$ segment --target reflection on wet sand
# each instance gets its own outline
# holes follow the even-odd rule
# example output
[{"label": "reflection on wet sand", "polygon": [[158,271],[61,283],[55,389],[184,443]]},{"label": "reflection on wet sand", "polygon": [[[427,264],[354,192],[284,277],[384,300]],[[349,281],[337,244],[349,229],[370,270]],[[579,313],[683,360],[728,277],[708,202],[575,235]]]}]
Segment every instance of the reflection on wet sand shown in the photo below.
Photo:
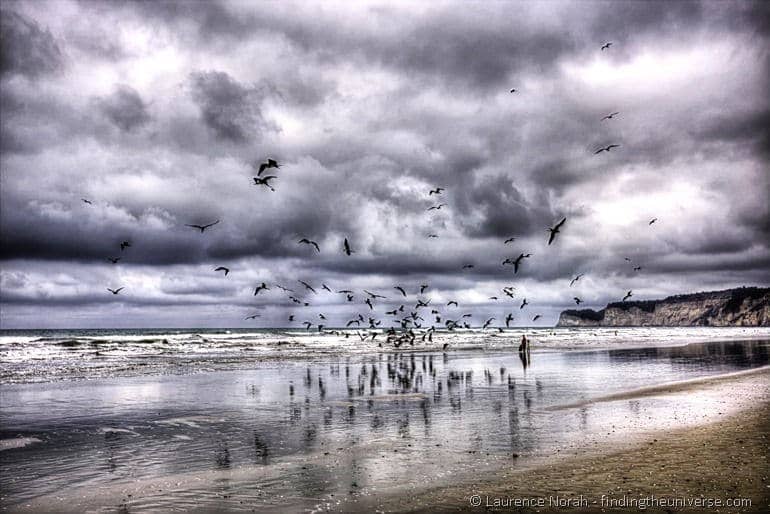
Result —
[{"label": "reflection on wet sand", "polygon": [[[669,401],[655,396],[628,399],[617,405],[598,403],[557,411],[550,408],[649,385],[767,365],[768,343],[756,342],[718,343],[680,347],[582,352],[538,353],[529,349],[500,355],[480,352],[384,354],[336,358],[321,362],[270,363],[250,370],[182,376],[124,378],[94,382],[11,386],[4,389],[3,438],[34,437],[42,442],[2,452],[4,505],[20,509],[25,502],[67,493],[100,505],[99,493],[133,488],[132,496],[111,501],[125,510],[179,509],[202,505],[284,511],[348,501],[386,489],[430,487],[507,464],[517,465],[595,440],[623,439],[636,431],[697,422],[710,412],[724,409],[724,397],[704,395],[681,395],[674,420]],[[125,403],[126,390],[131,392],[132,402]]]}]

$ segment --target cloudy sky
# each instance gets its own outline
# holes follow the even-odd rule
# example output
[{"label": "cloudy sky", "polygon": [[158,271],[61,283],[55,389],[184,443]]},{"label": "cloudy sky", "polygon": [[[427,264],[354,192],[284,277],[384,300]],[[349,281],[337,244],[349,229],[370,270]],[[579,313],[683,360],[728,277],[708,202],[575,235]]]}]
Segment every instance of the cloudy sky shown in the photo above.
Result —
[{"label": "cloudy sky", "polygon": [[[283,326],[292,312],[300,321],[325,312],[331,326],[367,311],[362,288],[389,296],[375,305],[377,315],[401,303],[393,285],[404,286],[412,296],[423,282],[434,305],[456,299],[475,321],[513,311],[518,325],[555,323],[561,309],[574,307],[573,295],[597,309],[633,290],[635,300],[680,293],[770,283],[770,10],[766,4],[745,2],[476,2],[6,2],[2,3],[1,57],[0,320],[2,327],[108,327]],[[255,165],[270,156],[280,161],[274,192],[254,185]],[[311,307],[297,307],[275,284],[294,289]],[[516,275],[502,260],[531,252]],[[568,217],[554,244],[547,246],[548,227]],[[319,289],[355,289],[355,302]],[[184,225],[222,221],[203,233]],[[516,286],[516,300],[504,302],[503,286]],[[305,294],[298,278],[318,287],[319,294]],[[318,242],[321,253],[296,241],[305,237]],[[253,297],[254,287],[264,281],[272,290]],[[348,258],[341,251],[346,237],[356,252]],[[227,278],[212,270],[219,265],[232,269]],[[621,146],[595,156],[595,150],[610,144]],[[441,197],[427,195],[435,187],[446,188]],[[581,272],[585,276],[571,288],[570,279]],[[105,288],[126,287],[117,297]],[[118,244],[126,239],[133,245],[121,252]]]}]

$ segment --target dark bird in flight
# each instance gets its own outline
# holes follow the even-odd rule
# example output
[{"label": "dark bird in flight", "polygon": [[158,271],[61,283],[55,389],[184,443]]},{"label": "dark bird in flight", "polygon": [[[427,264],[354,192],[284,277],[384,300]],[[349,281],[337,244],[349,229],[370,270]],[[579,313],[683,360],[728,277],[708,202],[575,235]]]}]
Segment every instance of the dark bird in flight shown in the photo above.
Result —
[{"label": "dark bird in flight", "polygon": [[524,306],[528,305],[528,302],[526,298],[524,298],[520,307],[521,310],[522,308],[523,310]]},{"label": "dark bird in flight", "polygon": [[118,293],[125,287],[121,287],[117,289],[114,289],[108,288],[106,289],[114,295],[120,294]]},{"label": "dark bird in flight", "polygon": [[550,233],[548,244],[549,246],[554,240],[556,235],[560,232],[560,228],[566,221],[566,217],[564,217],[560,222],[556,224],[553,228],[549,228],[548,230]]},{"label": "dark bird in flight", "polygon": [[83,202],[90,205],[93,203],[89,200],[84,198],[81,198],[82,202]]},{"label": "dark bird in flight", "polygon": [[316,290],[311,286],[307,283],[303,281],[299,280],[297,281],[300,283],[307,289],[314,293],[316,293]]},{"label": "dark bird in flight", "polygon": [[432,206],[427,209],[428,211],[433,210],[440,210],[443,206],[447,205],[443,203],[433,206]]},{"label": "dark bird in flight", "polygon": [[618,112],[614,112],[612,113],[607,115],[603,117],[601,121],[608,119],[613,119],[614,116],[620,113]]},{"label": "dark bird in flight", "polygon": [[124,241],[120,243],[121,252],[122,251],[127,247],[131,247],[131,243],[128,241]]},{"label": "dark bird in flight", "polygon": [[654,218],[649,221],[648,225],[652,225],[654,223],[658,220],[658,218]]},{"label": "dark bird in flight", "polygon": [[354,297],[355,296],[351,294],[347,294],[346,297],[348,302],[352,302]]},{"label": "dark bird in flight", "polygon": [[570,287],[572,287],[575,282],[579,281],[579,280],[584,274],[580,273],[582,274],[579,274],[572,279],[570,283]]},{"label": "dark bird in flight", "polygon": [[421,286],[420,284],[420,294],[423,294],[425,290],[426,289],[430,286],[426,284],[422,284]]},{"label": "dark bird in flight", "polygon": [[633,261],[629,258],[627,257],[624,257],[624,260],[629,262]]},{"label": "dark bird in flight", "polygon": [[488,300],[494,300],[496,301],[500,299],[496,296],[492,296],[488,298],[490,299]]},{"label": "dark bird in flight", "polygon": [[258,295],[259,292],[263,290],[269,290],[269,288],[264,282],[255,288],[254,296]]},{"label": "dark bird in flight", "polygon": [[227,276],[230,270],[229,269],[229,268],[222,266],[221,266],[214,269],[215,272],[222,271],[224,271],[224,276]]},{"label": "dark bird in flight", "polygon": [[350,248],[350,246],[348,241],[345,237],[343,244],[343,252],[348,256],[355,252]]},{"label": "dark bird in flight", "polygon": [[379,298],[386,299],[386,297],[381,295],[375,294],[366,290],[363,291],[372,298]]},{"label": "dark bird in flight", "polygon": [[440,237],[436,234],[430,234],[426,237],[431,238],[437,238]]},{"label": "dark bird in flight", "polygon": [[221,220],[216,220],[216,221],[205,225],[189,224],[184,225],[193,228],[199,229],[202,234],[206,229],[219,223],[220,221]]},{"label": "dark bird in flight", "polygon": [[315,242],[306,238],[304,238],[300,240],[299,239],[298,244],[306,244],[315,247],[316,251],[320,253],[320,249],[318,244]]},{"label": "dark bird in flight", "polygon": [[515,241],[516,238],[514,237],[510,237],[504,241],[504,244],[507,244],[512,242]]},{"label": "dark bird in flight", "polygon": [[482,329],[486,329],[492,322],[496,318],[489,318],[484,324],[482,328]]},{"label": "dark bird in flight", "polygon": [[370,298],[366,298],[365,301],[365,303],[369,306],[370,310],[373,310],[373,306]]},{"label": "dark bird in flight", "polygon": [[513,93],[517,91],[515,88],[513,88],[508,92]]},{"label": "dark bird in flight", "polygon": [[624,297],[623,297],[622,301],[626,301],[628,298],[632,297],[632,292],[630,289]]},{"label": "dark bird in flight", "polygon": [[407,295],[406,291],[401,287],[399,286],[395,286],[394,289],[396,289],[401,292],[404,297],[408,296]]},{"label": "dark bird in flight", "polygon": [[267,159],[267,161],[260,164],[258,171],[258,176],[262,174],[266,169],[273,168],[280,168],[280,165],[275,160],[271,159]]},{"label": "dark bird in flight", "polygon": [[322,288],[327,291],[331,293],[332,291],[326,284],[322,283]]},{"label": "dark bird in flight", "polygon": [[270,175],[272,176],[266,176],[262,178],[257,177],[253,177],[254,183],[254,185],[260,186],[261,185],[267,187],[272,191],[276,191],[275,190],[269,182],[272,180],[278,178],[275,176]]},{"label": "dark bird in flight", "polygon": [[434,194],[440,195],[446,189],[439,187],[429,191],[429,196],[433,195]]},{"label": "dark bird in flight", "polygon": [[467,264],[463,266],[462,269],[470,269],[474,268],[474,265],[472,264]]},{"label": "dark bird in flight", "polygon": [[534,316],[532,321],[534,322],[535,321],[541,317],[542,316],[538,314]]},{"label": "dark bird in flight", "polygon": [[509,328],[510,326],[510,322],[513,321],[514,317],[512,313],[510,313],[505,317],[506,328]]},{"label": "dark bird in flight", "polygon": [[632,269],[635,271],[641,271],[643,269],[642,266],[637,266]]},{"label": "dark bird in flight", "polygon": [[579,304],[583,302],[579,297],[573,297],[573,298],[576,303],[576,305],[581,305]]},{"label": "dark bird in flight", "polygon": [[321,313],[319,313],[319,318],[322,320],[326,320],[326,317]]},{"label": "dark bird in flight", "polygon": [[455,307],[459,307],[458,302],[456,301],[449,301],[447,304],[447,306],[454,304]]},{"label": "dark bird in flight", "polygon": [[594,154],[598,154],[604,151],[608,152],[613,148],[619,147],[621,145],[615,144],[611,144],[607,146],[600,148],[594,152]]},{"label": "dark bird in flight", "polygon": [[603,45],[602,44],[601,50],[609,49],[609,47],[614,43],[610,42],[608,42]]},{"label": "dark bird in flight", "polygon": [[517,273],[522,260],[525,258],[529,258],[532,254],[524,254],[522,253],[517,257],[513,263],[514,265],[514,271],[515,275]]},{"label": "dark bird in flight", "polygon": [[289,289],[279,284],[276,284],[275,286],[285,292],[294,292],[294,290]]},{"label": "dark bird in flight", "polygon": [[293,314],[289,316],[288,319],[289,322],[293,322],[295,320],[295,316]]},{"label": "dark bird in flight", "polygon": [[340,290],[336,292],[340,294],[349,294],[354,292],[351,290]]},{"label": "dark bird in flight", "polygon": [[122,259],[119,257],[108,257],[107,260],[112,263],[115,264],[116,264]]},{"label": "dark bird in flight", "polygon": [[261,315],[259,314],[255,314],[248,316],[244,318],[245,320],[254,319],[261,317]]}]

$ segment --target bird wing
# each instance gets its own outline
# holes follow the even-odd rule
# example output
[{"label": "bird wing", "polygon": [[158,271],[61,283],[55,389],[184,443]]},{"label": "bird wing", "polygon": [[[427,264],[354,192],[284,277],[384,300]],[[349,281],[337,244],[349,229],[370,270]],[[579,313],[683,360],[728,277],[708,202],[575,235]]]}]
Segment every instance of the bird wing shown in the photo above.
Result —
[{"label": "bird wing", "polygon": [[[190,227],[200,229],[202,230],[204,227],[200,226],[202,225],[189,224],[184,225]],[[121,246],[124,246],[123,242],[122,244],[121,242]],[[127,244],[126,246],[128,246]]]},{"label": "bird wing", "polygon": [[220,221],[221,220],[216,220],[216,221],[206,225],[203,227],[204,229],[215,225],[219,223]]},{"label": "bird wing", "polygon": [[259,175],[261,175],[262,172],[269,167],[268,163],[261,163],[259,167],[258,174]]},{"label": "bird wing", "polygon": [[606,150],[605,148],[602,148],[598,149],[598,150],[593,153],[596,154],[597,154],[602,152]]},{"label": "bird wing", "polygon": [[556,230],[558,230],[566,221],[566,217],[565,217],[553,228]]}]

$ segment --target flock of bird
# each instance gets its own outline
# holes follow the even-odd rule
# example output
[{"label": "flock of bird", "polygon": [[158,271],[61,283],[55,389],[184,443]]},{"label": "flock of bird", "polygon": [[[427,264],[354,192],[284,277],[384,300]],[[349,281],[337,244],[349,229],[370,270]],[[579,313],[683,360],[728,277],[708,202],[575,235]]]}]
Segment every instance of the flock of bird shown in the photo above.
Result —
[{"label": "flock of bird", "polygon": [[[281,291],[291,303],[301,307],[312,307],[307,296],[321,294],[342,295],[346,303],[354,303],[358,299],[366,314],[358,313],[344,325],[346,329],[357,328],[356,334],[363,340],[374,339],[384,331],[386,342],[398,348],[403,344],[413,345],[417,339],[432,341],[437,326],[449,331],[459,328],[471,328],[472,313],[462,312],[456,299],[437,306],[424,294],[431,286],[422,283],[412,288],[394,284],[395,295],[402,299],[399,306],[383,313],[391,319],[387,330],[375,312],[381,300],[390,300],[386,295],[364,290],[360,293],[347,289],[334,290],[322,282],[318,289],[303,280],[296,280],[301,293],[280,284],[269,285],[263,282],[254,287],[254,296],[271,291],[273,287]],[[272,181],[278,179],[278,175],[262,175],[268,170],[282,168],[276,159],[270,158],[253,166],[257,173],[253,179],[253,185],[275,191]],[[301,324],[308,330],[315,328],[319,332],[333,333],[347,338],[351,336],[351,330],[339,331],[325,328],[326,315],[317,312],[314,320],[297,321],[293,313],[288,318],[288,322]],[[525,259],[532,257],[531,253],[521,252],[516,258],[509,257],[502,261],[502,266],[512,266],[514,276],[521,270]],[[566,215],[553,226],[546,229],[549,233],[547,245],[553,244],[567,222]],[[184,226],[199,230],[201,234],[220,223],[219,219],[206,224],[187,224]],[[305,245],[320,253],[321,249],[319,243],[303,236],[296,244]],[[511,300],[515,300],[516,287],[506,285],[500,292]],[[348,257],[355,253],[348,239],[344,238],[341,253]],[[443,196],[446,187],[434,187],[427,192],[428,198]],[[621,145],[613,143],[595,150],[594,155],[609,151]],[[513,312],[509,312],[503,319],[506,328],[510,327],[515,318]],[[490,328],[495,320],[493,316],[481,323],[482,331]],[[218,266],[212,271],[228,276],[231,270],[224,266]],[[446,207],[447,203],[438,203],[429,207],[427,211],[439,211]],[[121,253],[132,246],[131,241],[122,241],[119,246]],[[602,117],[600,121],[613,120],[620,112],[613,112]],[[570,288],[585,276],[580,272],[569,283]],[[126,287],[106,288],[113,295],[117,295]],[[518,310],[522,310],[530,304],[527,298],[522,298]],[[516,237],[509,237],[503,241],[503,246],[516,242]],[[260,318],[259,312],[245,316],[246,320]],[[107,257],[109,262],[117,264],[122,257]],[[623,303],[633,296],[630,289],[622,298]],[[573,296],[575,304],[580,305],[584,301],[577,296]],[[469,263],[462,266],[463,270],[474,268],[474,264]],[[608,42],[601,47],[602,51],[609,49],[612,43]],[[531,320],[536,321],[542,316],[536,312]],[[490,296],[489,300],[500,301],[499,296]],[[92,204],[91,200],[82,197],[84,204]],[[657,217],[649,220],[649,225],[655,224]],[[438,234],[429,234],[428,238],[439,238]],[[642,266],[634,266],[633,271],[641,271]],[[517,88],[511,88],[510,93],[518,92]],[[626,256],[625,260],[631,263],[631,259]],[[503,328],[499,325],[498,330],[502,332]]]}]

